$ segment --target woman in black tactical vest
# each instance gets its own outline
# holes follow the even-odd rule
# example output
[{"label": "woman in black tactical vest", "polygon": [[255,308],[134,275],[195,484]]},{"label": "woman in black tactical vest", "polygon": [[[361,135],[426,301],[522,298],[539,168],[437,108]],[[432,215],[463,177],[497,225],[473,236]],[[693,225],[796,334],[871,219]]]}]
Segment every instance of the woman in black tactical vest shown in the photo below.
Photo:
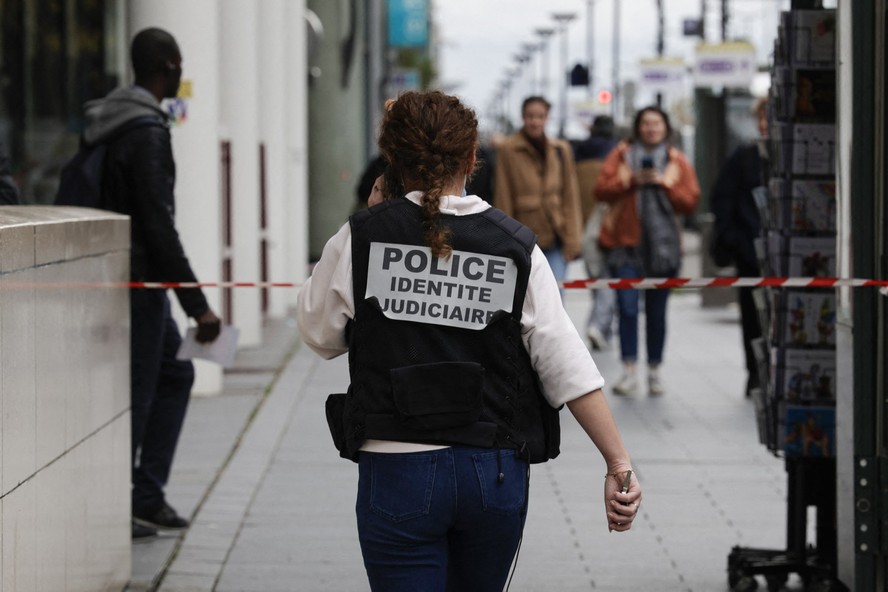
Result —
[{"label": "woman in black tactical vest", "polygon": [[360,464],[356,510],[362,554],[373,591],[441,590],[502,591],[521,537],[527,510],[529,463],[543,462],[559,454],[558,408],[566,404],[608,463],[603,496],[610,530],[627,531],[637,513],[641,490],[601,389],[604,381],[563,308],[557,284],[532,232],[478,197],[464,195],[466,178],[473,172],[478,136],[476,115],[453,97],[437,92],[407,92],[387,107],[378,144],[388,162],[382,202],[354,215],[326,245],[321,258],[299,296],[297,318],[304,341],[326,359],[348,352],[351,383],[347,393],[328,397],[327,418],[339,454]]}]

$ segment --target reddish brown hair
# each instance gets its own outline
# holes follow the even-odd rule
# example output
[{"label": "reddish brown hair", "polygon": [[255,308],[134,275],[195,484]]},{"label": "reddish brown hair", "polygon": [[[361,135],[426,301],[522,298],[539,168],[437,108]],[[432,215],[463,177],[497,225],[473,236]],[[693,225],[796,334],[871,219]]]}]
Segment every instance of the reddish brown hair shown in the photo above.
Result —
[{"label": "reddish brown hair", "polygon": [[461,103],[457,98],[438,91],[424,92],[409,91],[403,94],[389,106],[383,118],[379,140],[380,151],[389,162],[385,185],[386,199],[402,197],[402,188],[423,190],[422,205],[426,229],[425,236],[426,243],[436,257],[449,255],[451,249],[447,229],[439,227],[439,203],[444,189],[455,177],[467,173],[468,163],[476,151],[479,139],[477,118],[472,110]]}]

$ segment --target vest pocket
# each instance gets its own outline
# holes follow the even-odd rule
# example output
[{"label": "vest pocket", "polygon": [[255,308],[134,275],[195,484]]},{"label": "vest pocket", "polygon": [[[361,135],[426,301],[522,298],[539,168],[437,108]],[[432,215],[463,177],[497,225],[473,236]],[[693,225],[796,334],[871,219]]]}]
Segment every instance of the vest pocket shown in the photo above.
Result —
[{"label": "vest pocket", "polygon": [[484,369],[480,364],[469,362],[439,362],[391,369],[390,374],[394,401],[398,418],[404,425],[414,429],[427,430],[440,430],[472,424],[479,420],[482,412],[482,391],[484,379]]}]

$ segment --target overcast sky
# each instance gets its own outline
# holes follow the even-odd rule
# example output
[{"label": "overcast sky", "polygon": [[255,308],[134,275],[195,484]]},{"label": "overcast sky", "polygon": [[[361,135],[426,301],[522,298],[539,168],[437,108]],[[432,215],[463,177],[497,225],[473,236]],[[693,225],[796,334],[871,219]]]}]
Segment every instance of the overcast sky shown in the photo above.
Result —
[{"label": "overcast sky", "polygon": [[[516,65],[513,56],[521,51],[522,44],[540,42],[534,29],[555,27],[554,13],[575,13],[576,17],[568,26],[568,66],[578,63],[586,63],[589,49],[587,9],[590,0],[432,0],[435,20],[440,38],[440,79],[444,88],[459,95],[482,115],[492,102],[508,68]],[[593,0],[592,38],[594,89],[613,89],[614,3],[620,1],[620,48],[619,75],[622,80],[637,78],[639,59],[656,56],[657,26],[656,0]],[[756,46],[760,61],[767,64],[771,52],[780,10],[788,8],[790,0],[730,0],[729,36],[748,40]],[[699,17],[703,0],[664,0],[665,55],[683,58],[692,65],[693,49],[699,39],[681,35],[683,19]],[[560,93],[555,82],[561,59],[561,38],[556,35],[548,41],[548,54],[550,89],[544,94],[556,104]],[[534,80],[539,80],[541,52],[537,51],[517,83],[514,102],[531,92]],[[707,41],[720,41],[721,0],[707,0]],[[569,100],[581,100],[586,92],[583,88],[570,91]]]}]

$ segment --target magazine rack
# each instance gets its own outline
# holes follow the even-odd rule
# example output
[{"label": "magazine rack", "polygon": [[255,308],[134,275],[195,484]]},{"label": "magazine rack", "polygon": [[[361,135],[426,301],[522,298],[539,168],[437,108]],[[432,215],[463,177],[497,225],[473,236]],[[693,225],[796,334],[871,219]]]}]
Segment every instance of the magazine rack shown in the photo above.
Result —
[{"label": "magazine rack", "polygon": [[[752,392],[761,443],[784,460],[787,476],[786,548],[777,550],[734,546],[728,557],[728,583],[733,592],[748,592],[758,588],[757,576],[764,576],[769,592],[779,592],[793,573],[802,579],[806,591],[829,592],[846,590],[836,577],[836,490],[835,433],[836,367],[835,336],[835,290],[818,288],[791,289],[761,287],[753,293],[765,337],[754,343],[761,387]],[[835,10],[793,10],[782,13],[775,48],[769,104],[769,165],[765,171],[766,185],[754,193],[764,230],[756,248],[764,275],[780,277],[836,277],[835,175]],[[808,542],[809,518],[812,508],[816,513],[815,541]]]}]

